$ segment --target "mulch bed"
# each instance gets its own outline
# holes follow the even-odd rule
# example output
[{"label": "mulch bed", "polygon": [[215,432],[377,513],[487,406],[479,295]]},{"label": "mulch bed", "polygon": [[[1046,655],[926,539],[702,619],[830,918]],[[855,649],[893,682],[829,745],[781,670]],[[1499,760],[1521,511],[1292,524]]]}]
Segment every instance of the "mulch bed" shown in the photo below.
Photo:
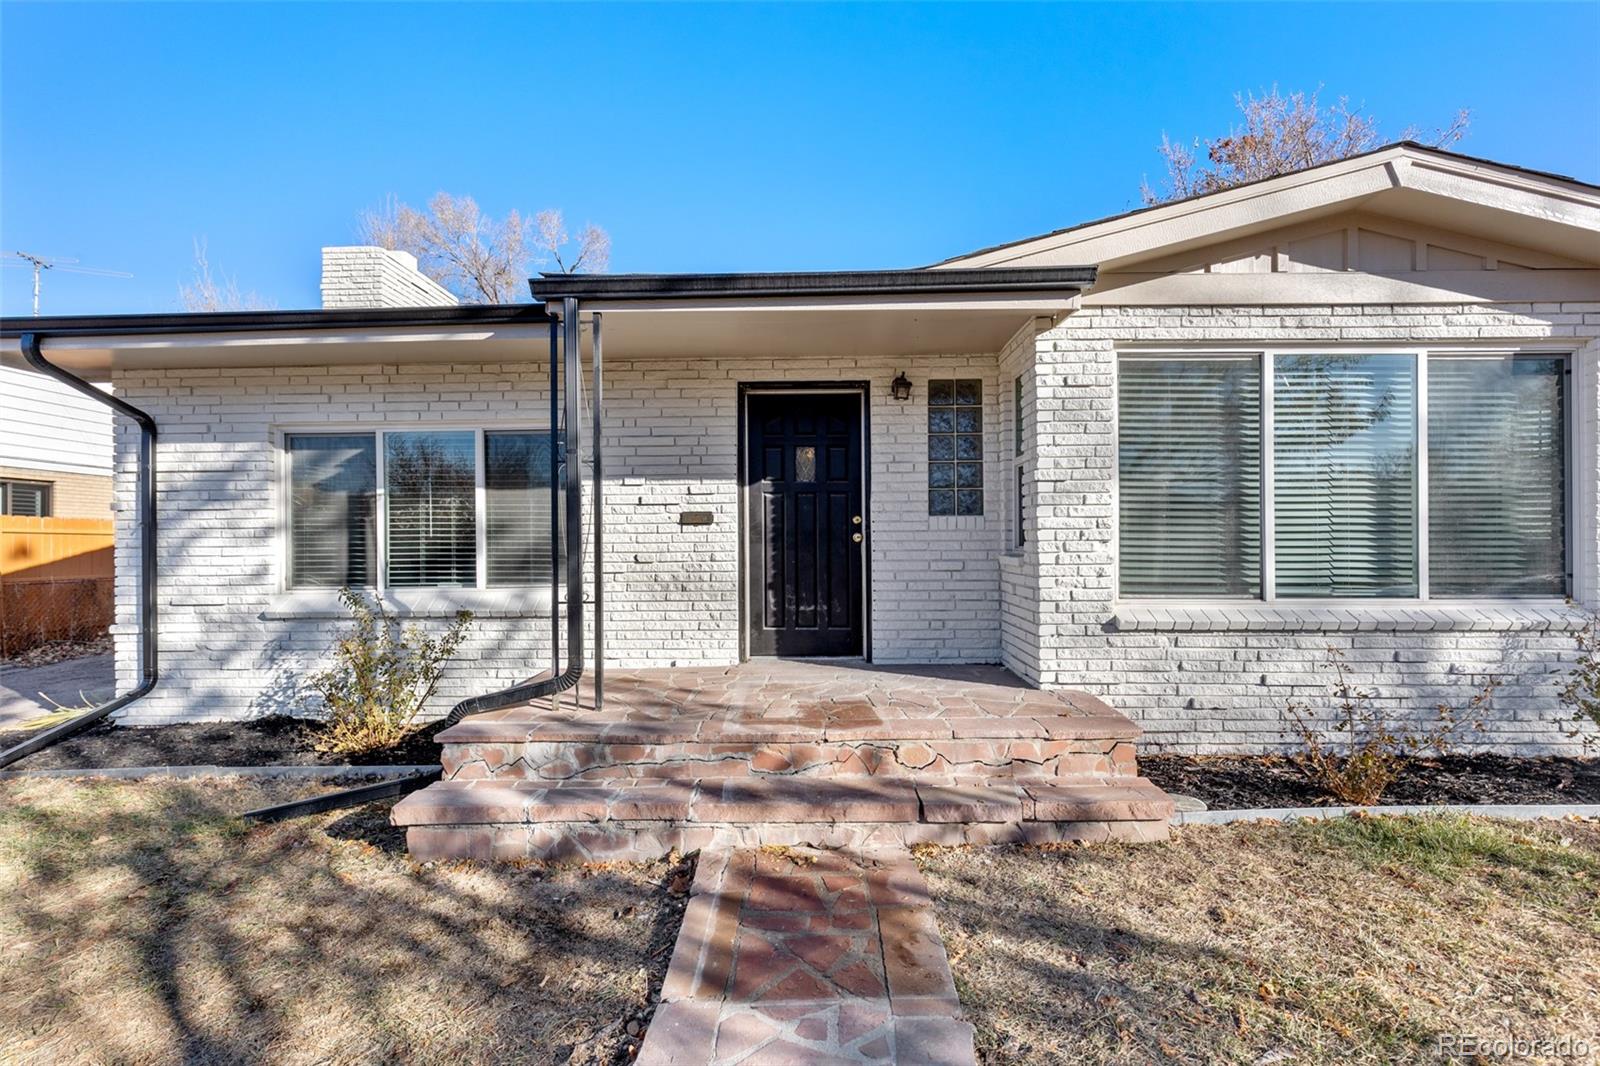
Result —
[{"label": "mulch bed", "polygon": [[[146,727],[124,727],[105,722],[20,761],[14,769],[93,768],[136,766],[423,765],[438,764],[441,748],[431,737],[442,728],[442,723],[428,723],[396,748],[365,755],[332,755],[314,751],[312,731],[316,721],[280,715],[240,722],[205,722]],[[37,733],[0,731],[0,750],[13,745]]]},{"label": "mulch bed", "polygon": [[[274,716],[240,722],[207,722],[148,727],[121,727],[106,722],[19,762],[15,769],[51,769],[201,765],[236,766],[400,765],[437,765],[440,749],[433,737],[443,723],[428,723],[393,750],[357,756],[331,755],[313,750],[313,720]],[[1600,803],[1600,760],[1559,757],[1526,758],[1487,754],[1412,759],[1384,797],[1387,804],[1459,804]],[[1289,757],[1280,756],[1211,756],[1140,755],[1140,772],[1166,791],[1198,798],[1213,810],[1337,805],[1337,801],[1307,780]],[[0,750],[28,738],[32,732],[0,732]]]},{"label": "mulch bed", "polygon": [[[1411,759],[1383,798],[1387,804],[1571,804],[1600,803],[1600,758],[1512,757],[1492,753]],[[1141,755],[1138,760],[1140,772],[1166,791],[1202,799],[1210,809],[1226,810],[1340,805],[1338,801],[1307,780],[1292,760],[1282,756],[1209,756]]]}]

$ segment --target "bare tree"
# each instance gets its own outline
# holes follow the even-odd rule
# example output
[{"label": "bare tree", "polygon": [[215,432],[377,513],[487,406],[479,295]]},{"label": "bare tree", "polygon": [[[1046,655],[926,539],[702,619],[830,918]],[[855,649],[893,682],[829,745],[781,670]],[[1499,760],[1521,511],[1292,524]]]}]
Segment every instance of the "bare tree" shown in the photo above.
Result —
[{"label": "bare tree", "polygon": [[499,304],[525,300],[527,278],[534,265],[553,264],[560,272],[603,272],[608,264],[610,240],[604,229],[588,223],[574,240],[566,231],[561,212],[547,209],[535,216],[532,229],[516,209],[499,221],[483,212],[472,197],[439,192],[429,202],[426,211],[420,211],[390,196],[380,208],[363,212],[357,225],[361,239],[367,243],[414,254],[421,271],[467,302]]},{"label": "bare tree", "polygon": [[234,277],[218,279],[213,276],[208,260],[206,240],[197,237],[193,242],[195,263],[192,282],[178,286],[180,303],[186,311],[200,312],[272,310],[277,305],[262,298],[254,290],[242,294]]},{"label": "bare tree", "polygon": [[[1170,202],[1346,158],[1380,146],[1382,141],[1377,120],[1349,106],[1347,97],[1325,109],[1319,105],[1319,90],[1308,97],[1302,91],[1283,96],[1275,85],[1263,95],[1236,94],[1235,102],[1244,119],[1242,127],[1231,127],[1227,135],[1213,139],[1194,138],[1188,145],[1171,141],[1164,132],[1159,150],[1167,172],[1166,186],[1158,191],[1143,181],[1141,193],[1147,205]],[[1454,144],[1466,134],[1471,112],[1462,108],[1450,123],[1426,136],[1413,126],[1402,131],[1398,139],[1422,141],[1438,148]]]},{"label": "bare tree", "polygon": [[[560,273],[577,273],[586,269],[589,273],[604,272],[609,263],[610,239],[606,231],[591,223],[586,224],[574,239],[569,239],[561,212],[557,210],[546,210],[538,213],[536,221],[538,246],[547,261],[552,261]],[[564,247],[573,258],[569,266],[563,254]]]}]

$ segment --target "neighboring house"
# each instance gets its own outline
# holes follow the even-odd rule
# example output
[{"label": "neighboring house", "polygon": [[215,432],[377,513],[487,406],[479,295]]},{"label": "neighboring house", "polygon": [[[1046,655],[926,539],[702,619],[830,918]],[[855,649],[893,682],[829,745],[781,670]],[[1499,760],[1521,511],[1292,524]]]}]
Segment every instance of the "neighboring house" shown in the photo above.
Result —
[{"label": "neighboring house", "polygon": [[[1285,702],[1328,703],[1327,649],[1343,652],[1353,681],[1402,713],[1428,717],[1498,679],[1487,741],[1510,750],[1560,747],[1554,688],[1573,657],[1572,631],[1599,601],[1596,419],[1600,382],[1600,186],[1412,145],[1395,145],[1359,157],[978,252],[920,270],[836,274],[553,276],[533,284],[554,314],[572,297],[583,320],[602,312],[606,663],[616,665],[725,664],[758,655],[865,656],[877,663],[1001,663],[1031,683],[1094,693],[1143,725],[1150,749],[1234,752],[1278,745]],[[42,329],[50,360],[114,387],[159,423],[161,684],[126,713],[132,723],[295,711],[305,674],[339,630],[338,585],[375,586],[402,613],[435,618],[467,605],[479,620],[435,707],[549,668],[548,320],[543,306],[352,309],[349,303],[424,302],[427,286],[386,252],[343,248],[325,311],[7,321],[7,359],[21,329]],[[120,567],[119,662],[124,688],[134,684],[133,567]],[[134,435],[118,434],[118,478],[134,477]]]},{"label": "neighboring house", "polygon": [[16,367],[0,365],[0,657],[13,657],[49,641],[103,637],[114,616],[112,524],[112,416],[106,407],[59,382]]},{"label": "neighboring house", "polygon": [[0,515],[73,518],[111,518],[112,420],[109,410],[60,383],[16,367],[0,366]]}]

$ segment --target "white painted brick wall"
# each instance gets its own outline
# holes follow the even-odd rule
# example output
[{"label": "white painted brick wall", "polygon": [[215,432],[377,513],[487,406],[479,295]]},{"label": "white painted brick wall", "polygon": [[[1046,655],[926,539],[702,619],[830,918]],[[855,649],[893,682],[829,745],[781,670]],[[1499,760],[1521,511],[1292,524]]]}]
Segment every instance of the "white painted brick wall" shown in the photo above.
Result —
[{"label": "white painted brick wall", "polygon": [[[1551,340],[1551,348],[1579,351],[1574,394],[1579,444],[1573,477],[1577,517],[1574,534],[1579,597],[1591,608],[1600,603],[1595,576],[1597,495],[1596,430],[1600,304],[1504,306],[1224,307],[1112,307],[1083,309],[1037,339],[1035,430],[1039,452],[1037,534],[1030,556],[1038,558],[1039,679],[1046,685],[1080,688],[1104,697],[1146,727],[1146,748],[1221,753],[1282,744],[1282,709],[1288,700],[1324,696],[1329,678],[1318,666],[1330,645],[1343,649],[1353,666],[1352,679],[1404,715],[1431,716],[1441,701],[1462,707],[1486,674],[1501,679],[1487,740],[1499,746],[1535,750],[1567,746],[1555,726],[1555,682],[1566,670],[1573,650],[1570,632],[1525,632],[1508,624],[1493,632],[1192,632],[1186,619],[1164,630],[1115,631],[1115,359],[1119,345],[1211,342],[1242,347],[1318,341],[1340,344]],[[1028,614],[1021,595],[1012,601],[1008,590],[1002,598],[1020,619]]]},{"label": "white painted brick wall", "polygon": [[[877,359],[608,360],[606,381],[607,563],[607,662],[622,665],[732,663],[738,655],[737,385],[744,381],[868,381],[873,486],[870,517],[872,648],[878,662],[997,661],[1001,655],[997,557],[1004,543],[997,407],[999,392],[995,355]],[[278,587],[275,428],[319,424],[428,424],[522,420],[542,425],[547,414],[543,367],[536,362],[510,365],[419,365],[120,373],[117,392],[151,413],[159,424],[162,684],[130,710],[129,721],[241,716],[297,710],[302,677],[335,638],[337,620],[262,618]],[[980,377],[985,384],[987,513],[980,517],[932,518],[926,504],[926,382],[932,377]],[[430,710],[439,714],[460,697],[525,678],[549,663],[548,617],[528,619],[481,618]],[[132,513],[119,513],[119,676],[126,686],[135,675],[133,600],[137,568]],[[118,475],[130,500],[136,437],[124,429],[118,436]],[[915,383],[911,401],[891,399],[888,382],[903,369]],[[682,510],[710,510],[716,517],[711,527],[680,527]]]},{"label": "white painted brick wall", "polygon": [[999,361],[1002,399],[1001,458],[1005,474],[1001,498],[1005,515],[1006,550],[999,560],[1002,662],[1017,675],[1037,685],[1040,677],[1038,553],[1036,539],[1037,519],[1031,503],[1024,521],[1030,527],[1027,542],[1018,547],[1016,524],[1016,483],[1011,460],[1015,451],[1014,435],[1017,416],[1014,382],[1019,376],[1023,379],[1022,409],[1024,434],[1022,468],[1029,484],[1038,469],[1035,457],[1035,353],[1037,330],[1032,320],[1012,337],[1001,351]]},{"label": "white painted brick wall", "polygon": [[335,246],[322,248],[321,298],[324,309],[438,306],[453,306],[459,302],[455,296],[418,270],[416,258],[409,253],[370,246]]},{"label": "white painted brick wall", "polygon": [[[1554,682],[1571,655],[1570,635],[1505,628],[1488,632],[1260,632],[1114,629],[1114,358],[1118,345],[1156,340],[1257,343],[1548,340],[1580,350],[1574,393],[1580,460],[1574,472],[1580,597],[1600,604],[1596,411],[1600,408],[1600,304],[1507,307],[1087,308],[1036,339],[1025,330],[999,355],[879,359],[610,360],[607,381],[607,624],[609,661],[628,664],[731,663],[738,648],[737,382],[868,380],[872,434],[872,648],[879,662],[1001,660],[1029,680],[1099,693],[1144,723],[1153,749],[1224,751],[1276,745],[1283,703],[1323,691],[1316,666],[1331,643],[1348,652],[1357,681],[1406,711],[1427,715],[1439,701],[1463,703],[1479,675],[1493,673],[1505,683],[1495,702],[1493,743],[1532,750],[1554,746]],[[274,425],[361,422],[543,421],[543,373],[538,362],[500,366],[425,365],[121,373],[115,387],[160,423],[163,680],[154,695],[134,706],[132,721],[239,716],[296,709],[298,679],[332,642],[335,622],[262,618],[277,587]],[[926,512],[926,387],[933,377],[977,376],[985,380],[986,514],[980,518],[930,518]],[[483,618],[431,710],[437,713],[462,696],[525,677],[548,662],[547,618]],[[1011,381],[1024,373],[1033,501],[1029,543],[1009,552]],[[129,512],[119,514],[119,673],[125,687],[134,681],[132,612],[137,559]],[[134,436],[124,428],[118,436],[118,475],[130,500]],[[890,399],[887,382],[903,368],[915,384],[912,401]],[[711,510],[711,527],[679,527],[681,510]]]}]

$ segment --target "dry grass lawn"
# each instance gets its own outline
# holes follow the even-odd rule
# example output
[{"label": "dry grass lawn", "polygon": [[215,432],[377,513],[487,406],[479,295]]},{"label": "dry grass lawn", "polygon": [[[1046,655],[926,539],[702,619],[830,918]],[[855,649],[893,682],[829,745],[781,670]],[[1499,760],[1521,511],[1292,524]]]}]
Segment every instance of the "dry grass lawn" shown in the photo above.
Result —
[{"label": "dry grass lawn", "polygon": [[17,778],[0,786],[0,1060],[7,1063],[474,1063],[627,1061],[626,1021],[646,1010],[652,983],[663,971],[681,915],[681,903],[666,887],[683,874],[665,865],[549,869],[458,864],[417,869],[403,854],[403,838],[387,826],[387,805],[247,829],[233,813],[306,793],[304,785],[203,782],[80,783]]},{"label": "dry grass lawn", "polygon": [[1571,821],[1515,824],[1464,818],[1434,817],[1184,829],[1169,844],[996,850],[930,850],[921,853],[958,985],[986,1063],[1387,1063],[1441,1060],[1440,1035],[1588,1040],[1589,1055],[1577,1059],[1545,1055],[1516,1061],[1591,1062],[1600,1051],[1600,823]]}]

